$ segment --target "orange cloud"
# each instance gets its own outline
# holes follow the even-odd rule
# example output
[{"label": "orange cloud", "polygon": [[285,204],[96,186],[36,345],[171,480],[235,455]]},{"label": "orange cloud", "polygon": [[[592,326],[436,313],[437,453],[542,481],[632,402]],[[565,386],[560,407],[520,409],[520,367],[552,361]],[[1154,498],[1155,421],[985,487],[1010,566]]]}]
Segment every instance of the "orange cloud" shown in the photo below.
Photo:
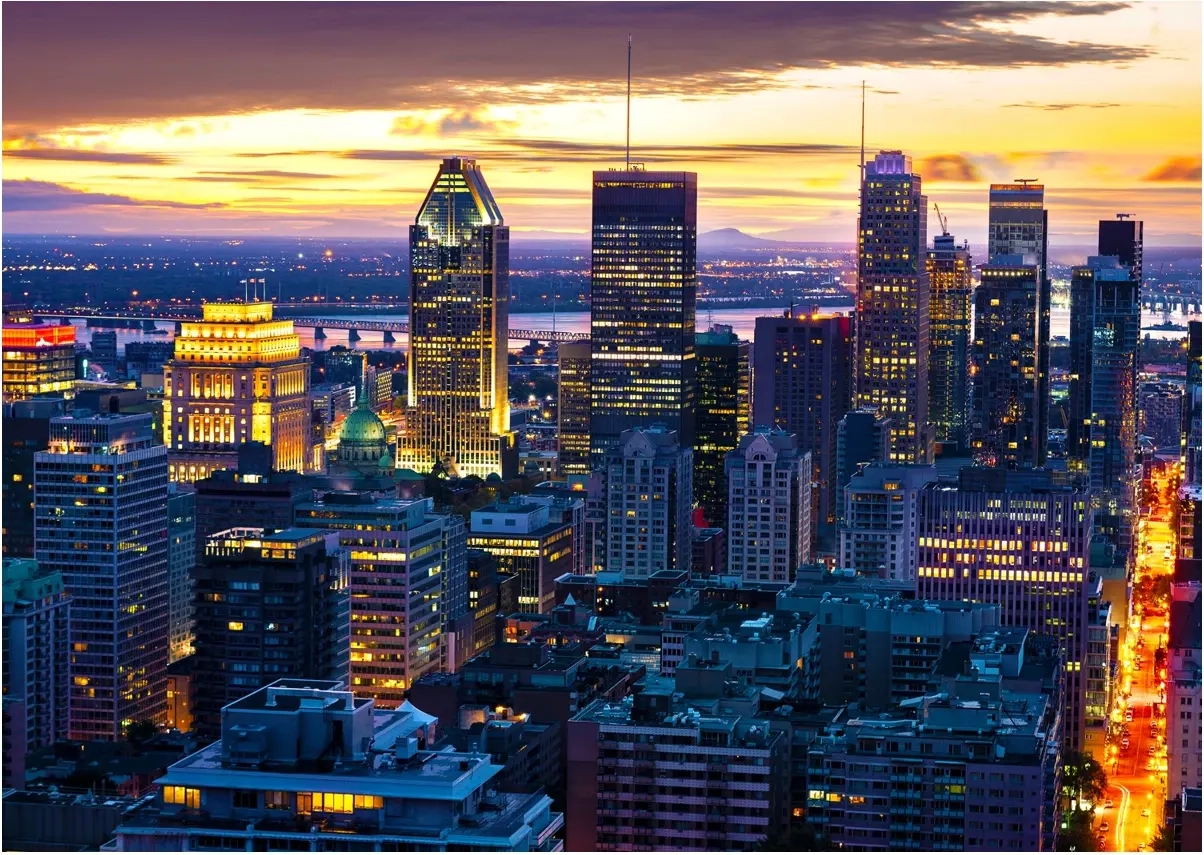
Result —
[{"label": "orange cloud", "polygon": [[1201,157],[1178,157],[1169,159],[1144,177],[1145,181],[1164,182],[1201,182]]},{"label": "orange cloud", "polygon": [[918,171],[923,178],[929,181],[950,182],[981,182],[982,178],[977,166],[969,159],[961,155],[950,154],[930,156],[921,160]]}]

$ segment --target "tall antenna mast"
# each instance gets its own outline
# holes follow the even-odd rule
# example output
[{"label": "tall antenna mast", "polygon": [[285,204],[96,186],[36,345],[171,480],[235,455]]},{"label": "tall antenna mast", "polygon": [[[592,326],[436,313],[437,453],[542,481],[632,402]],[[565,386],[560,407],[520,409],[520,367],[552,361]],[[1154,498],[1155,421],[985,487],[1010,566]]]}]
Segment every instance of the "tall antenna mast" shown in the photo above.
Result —
[{"label": "tall antenna mast", "polygon": [[631,71],[632,49],[632,37],[629,33],[628,44],[627,65],[626,137],[626,169],[630,171],[630,138],[631,116]]},{"label": "tall antenna mast", "polygon": [[865,155],[865,131],[866,87],[865,80],[862,80],[861,117],[860,165],[859,163],[861,181],[864,181]]}]

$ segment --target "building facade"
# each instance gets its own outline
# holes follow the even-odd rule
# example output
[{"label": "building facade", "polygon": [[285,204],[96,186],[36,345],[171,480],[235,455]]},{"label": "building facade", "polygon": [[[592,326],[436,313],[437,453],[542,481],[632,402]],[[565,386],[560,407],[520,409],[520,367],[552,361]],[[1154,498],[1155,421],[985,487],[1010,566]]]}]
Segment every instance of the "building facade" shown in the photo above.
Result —
[{"label": "building facade", "polygon": [[622,432],[619,443],[604,456],[606,492],[606,570],[620,573],[629,578],[646,577],[659,570],[685,570],[691,565],[692,507],[692,449],[680,444],[677,433],[660,426],[645,429],[635,428]]},{"label": "building facade", "polygon": [[517,470],[517,444],[510,427],[507,373],[509,290],[509,230],[476,161],[459,158],[446,158],[411,227],[410,346],[408,354],[408,389],[405,428],[398,445],[398,466],[425,473],[437,464],[454,476],[513,477]]},{"label": "building facade", "polygon": [[591,350],[592,346],[588,340],[560,343],[558,350],[558,464],[561,475],[581,475],[590,473]]},{"label": "building facade", "polygon": [[889,462],[890,419],[881,417],[871,410],[859,409],[845,414],[837,425],[837,450],[835,471],[836,487],[836,518],[838,525],[843,523],[846,489],[851,479],[859,470],[862,465],[873,462]]},{"label": "building facade", "polygon": [[730,326],[715,325],[708,332],[695,335],[695,350],[697,366],[696,437],[694,452],[693,486],[695,502],[701,509],[708,524],[721,527],[727,524],[727,487],[724,465],[725,455],[736,448],[739,441],[750,429],[751,378],[748,342],[740,340],[732,331]]},{"label": "building facade", "polygon": [[38,323],[5,323],[2,329],[3,369],[2,384],[4,402],[49,395],[72,396],[76,378],[75,327],[69,324],[57,325]]},{"label": "building facade", "polygon": [[890,417],[891,463],[927,463],[932,456],[932,432],[928,422],[930,331],[930,285],[925,260],[927,244],[927,198],[921,192],[921,176],[913,171],[911,158],[898,151],[882,152],[866,165],[861,191],[857,308],[857,350],[858,406],[874,408],[881,416]]},{"label": "building facade", "polygon": [[729,575],[738,576],[749,582],[790,583],[798,566],[811,561],[812,519],[811,451],[800,448],[799,437],[782,429],[759,428],[742,437],[737,448],[726,455],[725,462],[728,492],[727,545]]},{"label": "building facade", "polygon": [[1202,730],[1204,726],[1204,704],[1202,700],[1202,667],[1204,663],[1201,658],[1202,602],[1199,584],[1177,586],[1171,603],[1168,642],[1168,674],[1166,684],[1167,787],[1171,794],[1184,787],[1200,788],[1202,771]]},{"label": "building facade", "polygon": [[189,483],[207,477],[212,471],[237,467],[239,444],[254,441],[271,446],[273,469],[304,472],[316,468],[310,438],[309,362],[301,355],[299,339],[290,320],[274,320],[271,302],[204,303],[202,321],[183,321],[175,342],[174,358],[164,366],[163,439],[169,451],[171,480]]},{"label": "building facade", "polygon": [[930,305],[929,408],[929,420],[933,427],[935,441],[958,451],[968,448],[969,393],[970,385],[969,371],[971,335],[972,277],[972,259],[967,243],[957,247],[953,235],[943,234],[934,238],[933,246],[927,253],[927,270],[931,287]]},{"label": "building facade", "polygon": [[169,661],[174,662],[191,654],[195,637],[192,569],[196,561],[196,496],[194,491],[179,485],[170,485],[168,499],[168,527],[169,607]]},{"label": "building facade", "polygon": [[576,538],[574,524],[557,514],[554,519],[550,514],[552,505],[529,501],[526,497],[519,496],[472,512],[468,542],[470,548],[484,550],[496,558],[500,572],[518,575],[520,582],[519,605],[520,611],[541,614],[549,613],[555,605],[555,579],[574,570],[573,550]]},{"label": "building facade", "polygon": [[151,414],[62,416],[51,420],[49,449],[35,454],[35,552],[39,565],[48,572],[60,572],[72,601],[69,729],[70,739],[117,741],[132,723],[146,721],[163,724],[166,713],[166,671],[169,657],[168,450],[153,435]]},{"label": "building facade", "polygon": [[68,730],[70,599],[65,590],[61,571],[43,569],[32,559],[5,559],[3,563],[3,694],[8,715],[10,700],[21,702],[12,712],[24,718],[17,726],[23,733],[26,752],[43,748],[67,738]]},{"label": "building facade", "polygon": [[2,479],[2,510],[0,516],[0,547],[5,558],[15,557],[30,558],[34,557],[34,455],[49,448],[50,418],[66,415],[66,400],[61,398],[47,398],[3,404],[3,430],[0,442],[3,446]]},{"label": "building facade", "polygon": [[697,213],[697,174],[686,172],[650,172],[638,170],[596,172],[593,176],[591,287],[591,459],[598,464],[626,430],[658,423],[675,432],[684,448],[695,444],[695,329]]},{"label": "building facade", "polygon": [[916,576],[916,541],[918,529],[918,496],[925,485],[937,480],[936,467],[929,465],[897,465],[869,464],[853,477],[844,492],[845,502],[844,520],[838,530],[838,565],[863,575],[902,580],[914,580]]}]

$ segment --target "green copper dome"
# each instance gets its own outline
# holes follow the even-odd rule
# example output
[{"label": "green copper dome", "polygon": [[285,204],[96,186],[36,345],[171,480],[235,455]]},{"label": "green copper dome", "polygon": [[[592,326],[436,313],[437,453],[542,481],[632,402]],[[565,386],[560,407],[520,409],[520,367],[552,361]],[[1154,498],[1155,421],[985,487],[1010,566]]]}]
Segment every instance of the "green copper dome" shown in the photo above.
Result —
[{"label": "green copper dome", "polygon": [[346,444],[357,445],[384,445],[386,436],[386,429],[380,418],[368,407],[366,398],[362,398],[355,410],[346,417],[340,436],[340,445]]}]

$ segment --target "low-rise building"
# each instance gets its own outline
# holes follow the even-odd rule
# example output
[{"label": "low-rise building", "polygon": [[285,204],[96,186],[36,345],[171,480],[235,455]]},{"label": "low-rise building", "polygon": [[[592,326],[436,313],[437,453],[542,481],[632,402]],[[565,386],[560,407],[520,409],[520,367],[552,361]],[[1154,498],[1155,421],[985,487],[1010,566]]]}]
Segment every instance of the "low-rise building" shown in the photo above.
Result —
[{"label": "low-rise building", "polygon": [[[468,540],[469,548],[481,549],[495,556],[501,571],[518,575],[520,580],[519,609],[537,613],[547,613],[555,604],[555,580],[573,568],[574,525],[563,520],[563,511],[550,503],[526,501],[524,496],[514,500],[502,501],[472,512]],[[551,516],[554,510],[557,518],[554,522]]]}]

